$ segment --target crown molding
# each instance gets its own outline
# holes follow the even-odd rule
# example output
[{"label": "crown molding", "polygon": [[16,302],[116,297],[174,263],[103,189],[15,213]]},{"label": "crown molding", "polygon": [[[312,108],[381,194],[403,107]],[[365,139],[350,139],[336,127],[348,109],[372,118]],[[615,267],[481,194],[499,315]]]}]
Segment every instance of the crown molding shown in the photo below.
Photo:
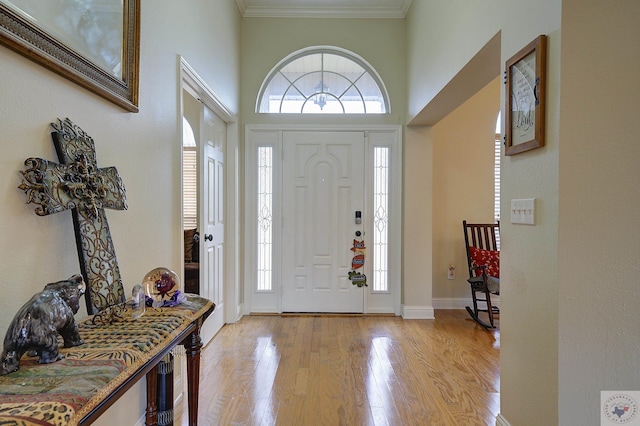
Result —
[{"label": "crown molding", "polygon": [[242,16],[244,17],[245,12],[247,8],[247,6],[245,0],[235,0],[236,2],[236,4],[241,15]]},{"label": "crown molding", "polygon": [[404,19],[411,5],[412,0],[404,0],[397,6],[372,6],[366,7],[353,4],[344,6],[322,6],[320,1],[315,4],[297,5],[293,4],[285,5],[282,1],[274,0],[263,5],[252,4],[251,0],[235,0],[242,17],[284,18],[389,18]]}]

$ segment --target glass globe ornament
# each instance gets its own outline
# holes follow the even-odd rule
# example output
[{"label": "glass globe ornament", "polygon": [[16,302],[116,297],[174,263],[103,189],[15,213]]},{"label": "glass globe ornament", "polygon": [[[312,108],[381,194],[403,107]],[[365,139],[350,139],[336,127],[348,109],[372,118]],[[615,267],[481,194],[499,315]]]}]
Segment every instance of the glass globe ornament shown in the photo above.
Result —
[{"label": "glass globe ornament", "polygon": [[145,291],[142,285],[136,284],[132,290],[131,309],[132,307],[132,318],[137,319],[144,315],[145,311],[146,301],[146,296]]},{"label": "glass globe ornament", "polygon": [[180,278],[175,272],[167,268],[159,267],[152,270],[145,275],[142,286],[145,292],[146,305],[154,308],[175,306],[186,301],[186,296],[180,290]]}]

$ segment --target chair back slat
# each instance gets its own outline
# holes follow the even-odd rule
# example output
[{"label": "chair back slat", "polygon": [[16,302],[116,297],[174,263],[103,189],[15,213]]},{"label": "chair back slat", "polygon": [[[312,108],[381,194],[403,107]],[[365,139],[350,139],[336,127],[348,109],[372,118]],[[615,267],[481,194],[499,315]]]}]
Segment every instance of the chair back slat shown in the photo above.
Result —
[{"label": "chair back slat", "polygon": [[[479,257],[486,265],[473,265],[470,248],[473,247],[482,250],[498,251],[500,239],[500,223],[472,224],[463,219],[463,226],[469,276],[468,283],[470,283],[473,306],[466,306],[467,313],[480,325],[488,329],[495,328],[494,321],[494,316],[499,314],[499,307],[493,305],[491,301],[491,294],[500,294],[499,271],[499,257],[492,253],[481,253]],[[480,313],[487,313],[488,323],[479,317]],[[484,303],[484,310],[482,307],[479,303]]]},{"label": "chair back slat", "polygon": [[499,224],[471,224],[464,220],[463,225],[465,240],[465,245],[470,276],[475,276],[475,268],[472,267],[472,262],[469,247],[473,247],[484,250],[498,250],[497,243],[499,232]]}]

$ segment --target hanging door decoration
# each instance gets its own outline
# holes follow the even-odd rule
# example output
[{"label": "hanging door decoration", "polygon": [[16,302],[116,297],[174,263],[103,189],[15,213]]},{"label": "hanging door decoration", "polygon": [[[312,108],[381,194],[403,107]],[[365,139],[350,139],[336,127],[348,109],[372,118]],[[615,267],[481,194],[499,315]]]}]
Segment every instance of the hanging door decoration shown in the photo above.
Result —
[{"label": "hanging door decoration", "polygon": [[365,245],[364,240],[359,240],[353,239],[353,246],[350,250],[354,252],[354,256],[352,260],[352,270],[348,274],[349,280],[351,280],[353,285],[357,285],[359,287],[367,286],[366,275],[360,272],[357,272],[356,270],[363,267],[365,262],[365,252],[366,248]]}]

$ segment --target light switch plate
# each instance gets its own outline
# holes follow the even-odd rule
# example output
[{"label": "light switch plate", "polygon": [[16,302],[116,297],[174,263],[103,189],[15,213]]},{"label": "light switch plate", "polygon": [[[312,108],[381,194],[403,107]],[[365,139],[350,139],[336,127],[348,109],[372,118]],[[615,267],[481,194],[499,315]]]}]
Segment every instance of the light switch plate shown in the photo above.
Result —
[{"label": "light switch plate", "polygon": [[510,212],[511,223],[516,224],[520,224],[535,225],[535,199],[531,198],[532,199],[511,199],[511,208]]}]

